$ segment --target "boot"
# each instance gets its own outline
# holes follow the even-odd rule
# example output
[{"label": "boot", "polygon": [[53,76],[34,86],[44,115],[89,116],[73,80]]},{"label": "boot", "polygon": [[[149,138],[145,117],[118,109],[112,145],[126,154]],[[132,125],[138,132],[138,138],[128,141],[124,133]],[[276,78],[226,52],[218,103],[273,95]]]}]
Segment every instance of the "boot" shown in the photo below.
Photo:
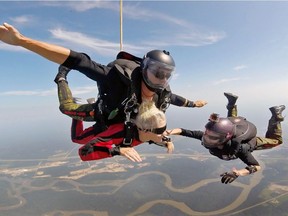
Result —
[{"label": "boot", "polygon": [[58,69],[58,72],[54,80],[54,81],[56,84],[60,81],[64,80],[66,81],[67,74],[68,74],[71,69],[68,68],[62,65],[60,65]]},{"label": "boot", "polygon": [[228,102],[227,106],[231,107],[235,105],[238,98],[238,96],[234,95],[231,93],[224,92],[224,94],[228,100]]},{"label": "boot", "polygon": [[282,111],[286,108],[285,105],[281,105],[279,106],[274,106],[269,108],[270,112],[271,110],[272,116],[273,117],[274,117],[276,121],[279,121],[280,122],[284,120],[284,117],[282,115]]},{"label": "boot", "polygon": [[226,107],[228,111],[227,117],[237,117],[237,105],[235,105],[238,98],[238,96],[234,95],[231,93],[224,92],[225,97],[228,99],[228,103]]}]

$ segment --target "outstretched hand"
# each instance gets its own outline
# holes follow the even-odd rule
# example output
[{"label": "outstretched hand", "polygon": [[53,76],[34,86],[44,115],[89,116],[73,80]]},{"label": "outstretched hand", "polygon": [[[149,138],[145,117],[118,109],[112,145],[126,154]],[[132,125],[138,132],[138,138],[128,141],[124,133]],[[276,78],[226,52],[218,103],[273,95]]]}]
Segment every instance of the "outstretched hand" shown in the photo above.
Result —
[{"label": "outstretched hand", "polygon": [[206,105],[207,103],[207,101],[203,100],[198,100],[193,102],[195,108],[196,107],[202,107]]},{"label": "outstretched hand", "polygon": [[130,147],[120,147],[120,155],[121,155],[134,162],[141,162],[142,160],[140,156],[136,150],[134,148]]},{"label": "outstretched hand", "polygon": [[233,171],[229,172],[226,172],[220,175],[222,178],[221,177],[221,182],[227,184],[227,183],[231,183],[238,178],[239,175],[235,172]]},{"label": "outstretched hand", "polygon": [[166,145],[167,149],[167,153],[171,154],[174,150],[174,146],[173,142],[169,141],[169,143],[168,141]]},{"label": "outstretched hand", "polygon": [[19,45],[20,39],[22,37],[23,37],[16,28],[13,27],[13,26],[6,23],[2,24],[4,25],[0,25],[0,40],[4,42],[5,43],[12,45]]}]

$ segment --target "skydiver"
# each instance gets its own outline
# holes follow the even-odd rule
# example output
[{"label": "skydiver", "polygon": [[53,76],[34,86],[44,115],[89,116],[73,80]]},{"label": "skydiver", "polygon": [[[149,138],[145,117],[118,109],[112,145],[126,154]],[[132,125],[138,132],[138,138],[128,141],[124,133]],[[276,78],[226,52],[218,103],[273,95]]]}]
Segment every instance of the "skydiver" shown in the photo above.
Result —
[{"label": "skydiver", "polygon": [[177,128],[172,130],[167,131],[169,135],[180,135],[189,137],[200,140],[202,145],[209,150],[209,153],[223,160],[233,160],[238,158],[242,160],[247,166],[243,169],[238,170],[234,167],[232,171],[221,174],[221,182],[226,184],[232,182],[240,176],[245,176],[259,171],[261,168],[258,162],[251,153],[255,150],[268,149],[273,148],[283,143],[281,123],[284,119],[281,112],[285,109],[285,105],[275,106],[269,108],[272,114],[271,118],[270,118],[267,131],[265,137],[260,137],[256,136],[257,130],[255,125],[247,120],[243,117],[237,116],[237,107],[236,103],[238,96],[228,93],[224,93],[228,100],[228,103],[226,107],[228,111],[227,118],[221,117],[217,114],[214,113],[210,115],[209,121],[205,126],[205,131],[190,130],[181,128]]},{"label": "skydiver", "polygon": [[[182,97],[172,93],[169,86],[169,82],[174,73],[175,67],[175,63],[169,52],[160,50],[153,50],[149,52],[141,59],[123,52],[119,53],[118,59],[112,62],[106,66],[91,60],[87,54],[81,53],[59,46],[32,39],[23,35],[15,28],[11,25],[4,23],[0,28],[0,40],[11,45],[20,46],[37,54],[53,62],[64,65],[58,73],[54,81],[61,84],[65,91],[65,85],[66,77],[71,69],[77,70],[96,82],[98,87],[99,98],[94,106],[85,105],[85,106],[68,103],[59,108],[63,113],[77,119],[80,118],[85,121],[91,121],[96,120],[96,124],[102,124],[97,128],[102,128],[102,125],[108,126],[114,123],[118,123],[127,121],[126,117],[129,116],[125,112],[128,102],[134,101],[135,105],[140,104],[144,100],[153,100],[158,108],[164,111],[169,107],[169,104],[186,107],[202,107],[208,103],[203,100],[191,101]],[[137,114],[135,108],[129,114],[133,119]]]},{"label": "skydiver", "polygon": [[132,142],[128,144],[124,142],[125,137],[125,127],[124,123],[119,123],[111,125],[103,132],[96,134],[95,135],[93,126],[83,130],[83,121],[74,119],[72,119],[71,136],[72,141],[76,143],[83,144],[83,146],[79,148],[79,157],[84,161],[97,160],[120,155],[125,157],[134,162],[141,162],[142,160],[139,154],[133,147],[145,142],[153,143],[166,148],[168,153],[172,153],[174,146],[169,137],[163,136],[163,134],[166,129],[166,118],[164,113],[158,109],[152,101],[144,101],[139,107],[139,111],[131,126],[132,128],[131,140]]}]

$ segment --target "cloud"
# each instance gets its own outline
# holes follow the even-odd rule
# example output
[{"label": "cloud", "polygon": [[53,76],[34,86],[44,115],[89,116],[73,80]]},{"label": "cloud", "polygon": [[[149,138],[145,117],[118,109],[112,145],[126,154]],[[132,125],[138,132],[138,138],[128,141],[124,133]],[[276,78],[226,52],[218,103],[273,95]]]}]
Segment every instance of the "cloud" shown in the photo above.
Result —
[{"label": "cloud", "polygon": [[[189,21],[172,16],[156,11],[143,7],[143,4],[138,2],[126,2],[123,5],[123,17],[130,19],[141,20],[138,22],[150,22],[156,20],[164,25],[159,25],[153,32],[153,34],[149,34],[150,38],[146,34],[146,41],[136,44],[138,45],[125,44],[125,49],[137,53],[156,46],[191,46],[195,47],[208,45],[216,43],[226,37],[226,33],[222,31],[216,31],[206,27],[194,24]],[[81,5],[78,0],[77,2],[70,2],[58,3],[52,2],[47,4],[69,7],[78,12],[84,12],[96,8],[102,8],[115,11],[119,11],[119,2],[109,1],[98,1],[94,2],[88,1],[81,1]],[[111,47],[103,50],[103,46],[108,46],[112,43],[104,40],[100,50],[94,45],[99,43],[89,40],[84,43],[98,52],[111,53]],[[119,44],[117,41],[112,49],[119,49]],[[167,33],[165,35],[165,29],[169,29]],[[169,31],[173,27],[173,32]],[[168,24],[169,28],[165,28]],[[81,41],[75,41],[79,43]]]},{"label": "cloud", "polygon": [[[57,89],[55,88],[48,90],[38,90],[14,91],[0,92],[0,96],[47,96],[56,95],[57,93]],[[84,94],[93,92],[94,93],[98,91],[97,88],[97,86],[85,86],[83,87],[77,87],[72,89],[73,95],[82,95]]]},{"label": "cloud", "polygon": [[[138,41],[144,39],[139,37],[138,40],[132,43],[124,43],[125,50],[137,54],[142,54],[143,52],[156,47],[177,46],[193,46],[191,47],[203,46],[213,44],[218,42],[226,37],[226,33],[221,31],[216,31],[206,27],[197,25],[189,21],[156,11],[143,7],[143,3],[135,2],[128,2],[123,5],[123,16],[128,19],[137,19],[139,23],[151,22],[151,20],[156,20],[160,23],[156,29],[151,29],[149,34],[146,35],[144,41]],[[69,31],[59,27],[54,29],[49,29],[54,39],[61,40],[61,45],[77,50],[83,50],[83,47],[86,47],[86,52],[90,50],[104,56],[114,56],[119,50],[119,42],[113,42],[86,35],[83,33],[75,31]],[[58,2],[50,1],[48,2],[38,3],[45,7],[67,7],[71,8],[75,11],[82,12],[96,8],[103,8],[115,11],[119,11],[119,2],[109,1],[81,1],[80,5],[78,1],[68,1]],[[28,15],[18,16],[20,17],[11,18],[12,21],[20,25],[33,22],[34,18]],[[0,49],[11,50],[9,51],[17,50],[13,48],[4,46],[0,46]],[[56,41],[52,41],[52,43],[59,43]],[[174,30],[171,32],[171,28]]]},{"label": "cloud", "polygon": [[245,65],[239,65],[237,66],[236,66],[232,69],[236,71],[242,70],[247,68],[247,66]]},{"label": "cloud", "polygon": [[49,90],[41,91],[42,90],[36,91],[37,90],[33,91],[9,91],[0,93],[0,95],[5,96],[44,96],[55,95],[56,91],[54,88],[53,90]]},{"label": "cloud", "polygon": [[72,93],[73,91],[73,95],[80,95],[93,92],[93,93],[98,92],[98,89],[96,85],[92,86],[81,87],[73,88]]},{"label": "cloud", "polygon": [[74,11],[83,12],[97,8],[109,9],[114,10],[119,10],[119,2],[117,1],[103,1],[99,0],[95,1],[83,1],[76,0],[78,1],[52,1],[44,2],[40,5],[47,6],[53,7],[51,6],[58,7],[68,7]]},{"label": "cloud", "polygon": [[34,19],[33,16],[29,15],[21,15],[23,16],[13,17],[15,18],[10,18],[10,20],[14,22],[16,24],[22,25],[25,24],[32,22],[30,21]]},{"label": "cloud", "polygon": [[[130,18],[138,19],[142,21],[146,21],[155,20],[160,23],[162,20],[163,26],[168,25],[170,26],[166,35],[165,32],[165,28],[161,28],[161,25],[159,25],[157,30],[153,31],[154,38],[146,41],[149,41],[143,43],[151,47],[160,46],[192,46],[194,47],[207,45],[216,43],[226,37],[226,33],[222,31],[218,31],[212,30],[206,27],[200,26],[182,19],[164,14],[158,11],[149,10],[142,7],[140,8],[136,5],[130,5],[125,6],[123,11],[124,15]],[[174,30],[171,33],[171,28]],[[158,39],[161,38],[161,41]],[[177,32],[181,32],[180,34]],[[137,13],[134,12],[137,11]]]},{"label": "cloud", "polygon": [[[67,42],[70,43],[70,47],[73,43],[73,45],[77,45],[83,49],[83,46],[88,48],[102,55],[111,56],[111,55],[115,56],[115,53],[118,53],[119,49],[119,42],[112,42],[105,40],[99,39],[94,37],[90,37],[84,34],[79,32],[67,31],[60,28],[55,28],[57,29],[51,29],[50,31],[52,35],[55,39],[59,39]],[[135,46],[130,44],[125,44],[125,49],[134,52],[132,53],[137,53],[141,52],[146,49],[148,48],[146,47]]]},{"label": "cloud", "polygon": [[224,79],[226,78],[220,80],[214,81],[213,84],[216,85],[222,84],[228,82],[232,82],[242,80],[246,80],[249,78],[245,77],[247,78],[243,77],[233,77],[235,78],[231,78],[227,79],[228,78]]},{"label": "cloud", "polygon": [[0,50],[13,51],[18,51],[25,52],[28,51],[23,48],[18,46],[14,46],[2,43],[0,43]]}]

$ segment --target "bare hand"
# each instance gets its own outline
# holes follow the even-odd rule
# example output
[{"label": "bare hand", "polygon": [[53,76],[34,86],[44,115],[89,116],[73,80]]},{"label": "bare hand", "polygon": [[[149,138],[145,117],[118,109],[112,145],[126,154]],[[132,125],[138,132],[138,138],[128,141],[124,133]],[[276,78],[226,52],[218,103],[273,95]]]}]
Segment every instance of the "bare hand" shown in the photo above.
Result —
[{"label": "bare hand", "polygon": [[4,25],[0,25],[0,40],[4,42],[5,43],[12,45],[19,45],[20,41],[21,38],[23,37],[16,28],[13,27],[13,26],[6,23],[2,24]]},{"label": "bare hand", "polygon": [[207,101],[203,100],[199,100],[192,102],[194,103],[194,107],[202,107],[206,105],[207,103]]},{"label": "bare hand", "polygon": [[173,142],[167,142],[166,147],[167,145],[167,153],[171,154],[174,150],[174,146]]},{"label": "bare hand", "polygon": [[142,162],[142,160],[140,156],[137,151],[133,148],[129,147],[121,147],[120,150],[120,155],[121,155],[134,162]]}]

